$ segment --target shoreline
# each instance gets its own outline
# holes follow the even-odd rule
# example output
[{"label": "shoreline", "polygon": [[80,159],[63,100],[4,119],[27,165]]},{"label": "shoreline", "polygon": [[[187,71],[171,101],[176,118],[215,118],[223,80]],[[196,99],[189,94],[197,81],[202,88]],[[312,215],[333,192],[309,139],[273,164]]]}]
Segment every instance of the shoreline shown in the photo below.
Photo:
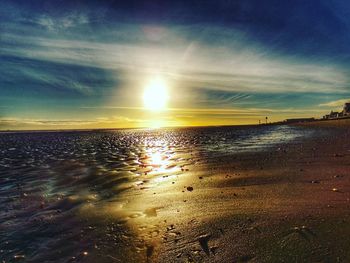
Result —
[{"label": "shoreline", "polygon": [[[119,152],[118,148],[128,150],[128,144],[141,137],[129,137],[129,141],[111,139],[105,134],[92,134],[92,140],[84,134],[83,145],[70,140],[71,135],[61,135],[59,147],[53,152],[54,163],[40,155],[33,159],[18,159],[14,148],[9,148],[9,158],[21,166],[5,166],[10,168],[3,179],[9,180],[2,194],[11,196],[2,203],[7,212],[2,214],[4,234],[1,241],[6,243],[3,256],[12,255],[16,251],[30,261],[60,260],[65,263],[72,256],[71,262],[261,262],[350,262],[348,247],[350,240],[350,184],[349,179],[350,157],[349,127],[316,127],[304,124],[302,128],[272,127],[265,135],[258,130],[250,135],[250,146],[268,145],[260,149],[241,144],[249,151],[228,151],[212,152],[206,148],[195,147],[197,141],[188,139],[199,138],[203,141],[215,138],[211,145],[217,146],[226,130],[207,130],[206,134],[199,133],[197,137],[181,137],[165,145],[151,139],[152,145],[133,149],[128,153]],[[35,135],[27,137],[18,136],[18,144],[10,144],[6,147],[31,147],[33,153],[42,153],[37,148],[52,154],[52,146],[50,138],[43,139]],[[29,251],[26,244],[32,242],[25,233],[36,233],[32,244],[45,243],[50,249]],[[40,143],[31,145],[31,137],[36,137]],[[76,155],[67,155],[72,149],[77,149]],[[233,146],[237,138],[233,137],[228,145]],[[239,130],[245,134],[250,131],[243,128]],[[42,159],[42,166],[31,166],[39,161],[39,165]],[[185,129],[179,137],[187,134]],[[29,166],[21,167],[27,161]],[[19,180],[15,186],[13,180]]]}]

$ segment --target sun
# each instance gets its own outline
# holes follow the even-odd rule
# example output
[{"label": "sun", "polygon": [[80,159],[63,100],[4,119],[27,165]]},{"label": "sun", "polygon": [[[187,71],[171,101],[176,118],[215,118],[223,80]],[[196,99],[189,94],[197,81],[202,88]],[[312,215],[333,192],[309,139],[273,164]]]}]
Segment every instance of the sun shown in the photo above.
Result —
[{"label": "sun", "polygon": [[143,99],[145,108],[149,110],[156,111],[160,111],[166,109],[168,98],[168,91],[167,86],[165,82],[162,78],[158,77],[156,77],[150,81],[146,86],[144,92]]}]

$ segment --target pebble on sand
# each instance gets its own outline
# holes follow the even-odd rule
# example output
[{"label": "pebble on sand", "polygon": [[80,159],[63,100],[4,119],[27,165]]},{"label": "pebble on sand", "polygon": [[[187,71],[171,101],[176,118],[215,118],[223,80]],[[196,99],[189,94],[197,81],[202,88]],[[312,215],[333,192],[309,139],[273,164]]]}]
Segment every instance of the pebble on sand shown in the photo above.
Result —
[{"label": "pebble on sand", "polygon": [[186,188],[186,189],[191,192],[192,190],[193,192],[193,187],[189,186]]}]

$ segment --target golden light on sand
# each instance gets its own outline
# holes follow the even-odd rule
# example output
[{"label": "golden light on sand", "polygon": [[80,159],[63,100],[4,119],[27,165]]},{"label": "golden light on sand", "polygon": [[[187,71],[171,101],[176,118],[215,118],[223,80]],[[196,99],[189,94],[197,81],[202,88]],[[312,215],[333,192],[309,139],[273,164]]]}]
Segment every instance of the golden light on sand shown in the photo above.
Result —
[{"label": "golden light on sand", "polygon": [[164,80],[160,77],[156,77],[150,81],[145,88],[143,98],[145,108],[149,110],[156,111],[161,111],[165,109],[167,104],[168,98],[168,89],[166,84]]}]

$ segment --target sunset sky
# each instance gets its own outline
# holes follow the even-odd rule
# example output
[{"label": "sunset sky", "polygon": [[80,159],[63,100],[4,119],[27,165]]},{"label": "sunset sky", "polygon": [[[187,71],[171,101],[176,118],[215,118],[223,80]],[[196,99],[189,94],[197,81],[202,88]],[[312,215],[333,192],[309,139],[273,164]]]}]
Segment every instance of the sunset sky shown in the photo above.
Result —
[{"label": "sunset sky", "polygon": [[248,0],[236,1],[82,1],[12,1],[2,0],[0,4],[0,129],[52,129],[146,127],[200,125],[256,124],[267,116],[272,121],[295,117],[319,117],[331,110],[338,110],[350,96],[350,3],[346,1],[321,0],[315,1]]}]

